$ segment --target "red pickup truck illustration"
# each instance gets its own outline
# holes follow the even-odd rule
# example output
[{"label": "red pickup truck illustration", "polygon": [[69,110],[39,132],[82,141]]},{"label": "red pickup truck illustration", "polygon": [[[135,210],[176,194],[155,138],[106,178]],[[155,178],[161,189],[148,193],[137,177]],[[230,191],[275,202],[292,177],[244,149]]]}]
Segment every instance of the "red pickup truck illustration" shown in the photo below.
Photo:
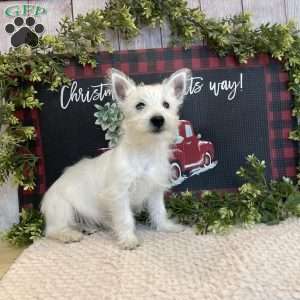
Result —
[{"label": "red pickup truck illustration", "polygon": [[172,176],[171,180],[173,185],[177,185],[189,177],[195,175],[199,174],[215,167],[217,163],[215,160],[215,152],[214,145],[211,143],[213,142],[201,140],[201,134],[195,134],[190,121],[184,120],[180,120],[180,124],[178,128],[177,136],[175,142],[172,147],[173,151],[173,156],[170,161],[172,170]]},{"label": "red pickup truck illustration", "polygon": [[[170,160],[171,168],[171,182],[172,186],[178,185],[184,181],[190,176],[197,175],[215,167],[217,165],[217,161],[215,159],[215,151],[212,142],[208,141],[201,140],[201,134],[195,134],[190,121],[185,120],[181,120],[178,128],[176,137],[175,142],[172,146],[172,156]],[[97,152],[100,154],[110,150],[109,148],[99,148]]]}]

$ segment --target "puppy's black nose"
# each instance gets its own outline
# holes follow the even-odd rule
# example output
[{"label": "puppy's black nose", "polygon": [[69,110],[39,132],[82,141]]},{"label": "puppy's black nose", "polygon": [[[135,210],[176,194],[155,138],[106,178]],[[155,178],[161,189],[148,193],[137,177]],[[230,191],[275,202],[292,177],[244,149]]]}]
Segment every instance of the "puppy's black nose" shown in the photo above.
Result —
[{"label": "puppy's black nose", "polygon": [[159,115],[155,115],[157,116],[153,116],[150,120],[151,123],[155,129],[159,129],[163,126],[164,122],[165,121],[163,117]]}]

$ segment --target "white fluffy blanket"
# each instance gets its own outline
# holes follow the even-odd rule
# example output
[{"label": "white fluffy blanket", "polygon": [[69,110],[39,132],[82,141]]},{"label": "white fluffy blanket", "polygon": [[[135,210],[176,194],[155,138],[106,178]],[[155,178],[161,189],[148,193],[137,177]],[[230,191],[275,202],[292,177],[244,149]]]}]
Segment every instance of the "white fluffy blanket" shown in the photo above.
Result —
[{"label": "white fluffy blanket", "polygon": [[53,299],[58,300],[84,300],[95,299],[142,300],[167,299],[190,300],[222,299],[255,300],[283,300],[300,299],[300,220],[289,220],[279,225],[271,226],[259,225],[249,230],[237,229],[225,236],[216,235],[198,236],[190,229],[178,234],[157,233],[140,227],[138,232],[144,244],[135,251],[119,250],[110,233],[102,232],[86,237],[82,242],[64,245],[51,240],[40,240],[24,251],[0,282],[0,299],[41,300]]}]

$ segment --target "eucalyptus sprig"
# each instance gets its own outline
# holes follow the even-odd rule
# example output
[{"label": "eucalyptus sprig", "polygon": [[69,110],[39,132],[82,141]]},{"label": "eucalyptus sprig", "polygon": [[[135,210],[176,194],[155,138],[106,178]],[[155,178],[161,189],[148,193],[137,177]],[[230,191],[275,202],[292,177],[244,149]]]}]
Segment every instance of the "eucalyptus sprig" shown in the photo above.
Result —
[{"label": "eucalyptus sprig", "polygon": [[95,104],[95,108],[98,110],[93,114],[96,118],[95,125],[101,126],[102,131],[106,131],[105,138],[109,143],[109,147],[114,147],[117,143],[121,135],[121,123],[123,119],[123,115],[119,108],[118,107],[116,102],[112,103],[108,102],[103,105]]}]

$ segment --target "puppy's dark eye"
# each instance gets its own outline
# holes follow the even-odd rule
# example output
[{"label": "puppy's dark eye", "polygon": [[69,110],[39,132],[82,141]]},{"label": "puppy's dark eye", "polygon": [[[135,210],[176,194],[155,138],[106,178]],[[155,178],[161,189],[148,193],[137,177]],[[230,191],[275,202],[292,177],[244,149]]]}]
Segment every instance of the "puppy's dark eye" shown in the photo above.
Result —
[{"label": "puppy's dark eye", "polygon": [[164,101],[163,104],[163,105],[167,110],[170,106],[170,104],[168,102]]},{"label": "puppy's dark eye", "polygon": [[146,103],[140,102],[136,105],[136,109],[139,110],[143,110],[145,106],[145,104]]}]

